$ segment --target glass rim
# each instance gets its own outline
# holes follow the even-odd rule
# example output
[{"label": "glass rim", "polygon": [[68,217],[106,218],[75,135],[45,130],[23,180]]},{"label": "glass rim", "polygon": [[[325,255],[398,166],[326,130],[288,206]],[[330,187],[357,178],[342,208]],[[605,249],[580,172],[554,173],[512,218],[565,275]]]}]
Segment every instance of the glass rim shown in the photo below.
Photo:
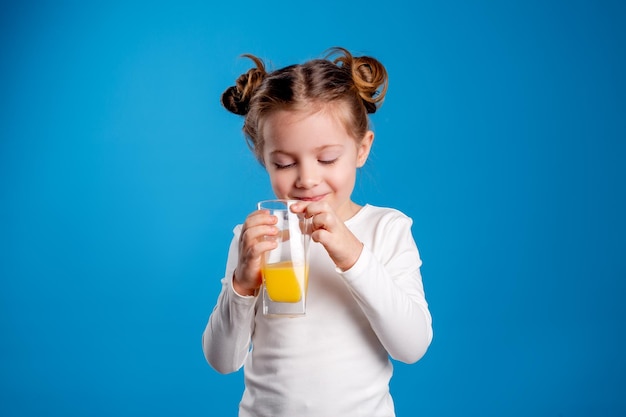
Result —
[{"label": "glass rim", "polygon": [[268,199],[262,200],[257,202],[257,208],[260,209],[279,210],[283,209],[288,209],[292,205],[300,201],[301,200],[289,199]]}]

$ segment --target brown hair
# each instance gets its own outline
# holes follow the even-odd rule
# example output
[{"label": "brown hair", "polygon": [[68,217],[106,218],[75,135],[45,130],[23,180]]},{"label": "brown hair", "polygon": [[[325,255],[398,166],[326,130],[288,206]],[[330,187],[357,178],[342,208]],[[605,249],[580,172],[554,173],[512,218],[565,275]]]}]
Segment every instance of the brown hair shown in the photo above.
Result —
[{"label": "brown hair", "polygon": [[262,60],[252,55],[246,54],[242,56],[252,59],[256,66],[237,78],[235,85],[225,90],[221,97],[221,103],[228,111],[245,117],[243,129],[248,144],[263,165],[263,150],[262,123],[270,113],[279,110],[318,110],[324,105],[342,105],[345,111],[338,114],[348,132],[358,141],[363,137],[369,128],[368,114],[374,113],[382,103],[387,90],[388,80],[386,69],[378,60],[367,56],[354,57],[343,47],[330,48],[324,59],[314,59],[301,64],[291,65],[268,73]]}]

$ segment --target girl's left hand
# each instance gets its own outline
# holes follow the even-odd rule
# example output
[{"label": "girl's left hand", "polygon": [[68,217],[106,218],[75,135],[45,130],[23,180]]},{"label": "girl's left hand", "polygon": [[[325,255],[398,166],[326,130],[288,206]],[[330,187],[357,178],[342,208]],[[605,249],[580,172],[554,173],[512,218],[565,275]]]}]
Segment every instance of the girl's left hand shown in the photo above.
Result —
[{"label": "girl's left hand", "polygon": [[348,270],[356,263],[363,249],[363,245],[339,218],[327,202],[299,203],[291,206],[291,210],[295,213],[303,213],[306,218],[312,218],[312,232],[311,237],[313,241],[318,242],[322,244],[337,267],[342,270]]}]

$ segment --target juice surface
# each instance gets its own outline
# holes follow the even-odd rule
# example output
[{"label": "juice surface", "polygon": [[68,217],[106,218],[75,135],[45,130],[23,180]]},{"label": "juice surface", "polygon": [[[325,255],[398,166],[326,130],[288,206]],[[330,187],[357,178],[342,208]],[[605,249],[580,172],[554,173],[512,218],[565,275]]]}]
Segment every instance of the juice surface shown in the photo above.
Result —
[{"label": "juice surface", "polygon": [[301,283],[306,286],[306,273],[304,265],[294,265],[291,261],[287,261],[268,265],[265,265],[262,270],[263,275],[267,292],[270,299],[276,302],[288,302],[292,303],[300,301],[302,296]]}]

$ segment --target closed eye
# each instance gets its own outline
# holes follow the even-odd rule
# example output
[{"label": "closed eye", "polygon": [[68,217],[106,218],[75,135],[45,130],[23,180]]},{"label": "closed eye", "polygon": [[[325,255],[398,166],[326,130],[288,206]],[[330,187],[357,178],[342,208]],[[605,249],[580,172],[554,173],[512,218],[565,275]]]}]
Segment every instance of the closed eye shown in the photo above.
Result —
[{"label": "closed eye", "polygon": [[286,164],[282,164],[274,163],[275,168],[279,170],[284,169],[286,169],[295,166],[295,163]]},{"label": "closed eye", "polygon": [[334,158],[336,159],[328,160],[319,160],[318,162],[323,165],[330,165],[334,164],[337,160],[339,158]]}]

